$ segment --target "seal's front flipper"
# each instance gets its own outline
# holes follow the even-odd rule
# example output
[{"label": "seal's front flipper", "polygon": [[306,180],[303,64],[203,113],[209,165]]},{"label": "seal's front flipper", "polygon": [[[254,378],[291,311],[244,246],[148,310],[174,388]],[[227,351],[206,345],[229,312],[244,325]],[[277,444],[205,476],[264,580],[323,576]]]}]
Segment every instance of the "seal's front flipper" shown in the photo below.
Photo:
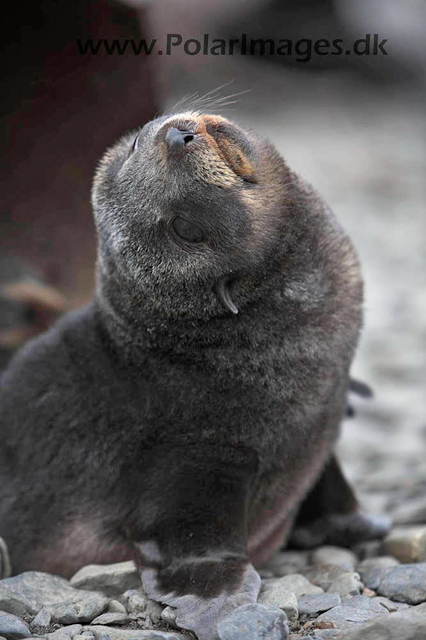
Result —
[{"label": "seal's front flipper", "polygon": [[217,640],[217,622],[241,605],[256,602],[261,580],[247,557],[247,520],[248,502],[258,461],[253,454],[240,447],[205,445],[198,447],[181,449],[181,455],[176,457],[176,450],[169,446],[166,451],[156,452],[156,467],[151,479],[155,484],[155,492],[151,489],[141,496],[139,521],[133,524],[131,533],[138,557],[143,585],[149,597],[176,608],[176,622],[179,627],[194,631],[200,640]]},{"label": "seal's front flipper", "polygon": [[217,623],[239,606],[257,601],[260,585],[260,577],[252,565],[245,559],[225,555],[187,558],[174,562],[161,572],[154,568],[141,569],[141,575],[144,588],[150,598],[169,605],[176,608],[176,624],[181,628],[194,631],[200,640],[217,640]]},{"label": "seal's front flipper", "polygon": [[333,544],[341,546],[350,546],[356,542],[385,537],[391,526],[391,520],[387,516],[370,514],[361,510],[353,491],[344,476],[335,456],[332,456],[319,479],[303,502],[299,510],[289,544],[299,548],[310,548],[323,544]]}]

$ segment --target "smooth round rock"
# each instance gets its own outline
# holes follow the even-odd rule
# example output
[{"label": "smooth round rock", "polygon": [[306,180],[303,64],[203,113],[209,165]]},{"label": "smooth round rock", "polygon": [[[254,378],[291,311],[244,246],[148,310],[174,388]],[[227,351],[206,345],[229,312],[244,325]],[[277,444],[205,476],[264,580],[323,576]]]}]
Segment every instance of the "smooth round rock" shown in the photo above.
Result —
[{"label": "smooth round rock", "polygon": [[322,588],[311,583],[307,578],[300,574],[292,574],[269,580],[262,581],[261,588],[262,591],[266,591],[272,589],[282,588],[292,592],[296,595],[297,598],[303,595],[321,593],[323,592]]},{"label": "smooth round rock", "polygon": [[281,609],[285,612],[289,620],[294,622],[297,621],[298,615],[298,604],[296,595],[292,592],[283,587],[278,587],[276,588],[267,590],[260,594],[258,600],[259,603],[267,605],[272,605]]},{"label": "smooth round rock", "polygon": [[331,622],[335,624],[338,629],[344,629],[350,627],[354,624],[359,624],[364,623],[380,615],[390,615],[383,606],[364,596],[355,596],[345,601],[341,604],[320,615],[315,622]]},{"label": "smooth round rock", "polygon": [[28,638],[32,635],[28,627],[21,619],[16,616],[12,614],[6,613],[0,611],[0,634],[8,640],[19,640],[24,638]]},{"label": "smooth round rock", "polygon": [[79,589],[96,590],[101,591],[107,595],[116,595],[121,594],[127,590],[141,588],[141,581],[139,573],[133,561],[128,561],[106,565],[88,565],[79,570],[70,580],[71,585]]},{"label": "smooth round rock", "polygon": [[313,564],[320,564],[337,565],[349,571],[353,571],[358,563],[358,558],[353,552],[346,548],[328,545],[320,547],[313,552],[312,555],[311,560]]},{"label": "smooth round rock", "polygon": [[348,629],[338,636],[338,640],[423,640],[426,636],[426,612],[420,612],[410,609],[383,616],[377,617],[365,624]]},{"label": "smooth round rock", "polygon": [[335,580],[340,576],[349,572],[341,566],[328,564],[326,565],[313,565],[302,570],[301,573],[313,584],[321,588],[322,591],[327,591],[334,580]]},{"label": "smooth round rock", "polygon": [[412,564],[400,565],[390,569],[382,580],[377,590],[378,594],[388,597],[389,599],[414,605],[426,602],[426,562],[419,564]]},{"label": "smooth round rock", "polygon": [[271,605],[265,605],[258,603],[251,603],[239,607],[232,612],[219,622],[217,629],[220,640],[286,640],[289,632],[286,614],[281,610]]},{"label": "smooth round rock", "polygon": [[363,587],[359,573],[354,572],[352,573],[343,574],[334,580],[328,589],[328,593],[339,595],[342,600],[348,598],[355,596],[360,594]]},{"label": "smooth round rock", "polygon": [[95,625],[99,624],[100,625],[122,625],[127,624],[131,620],[127,613],[117,612],[107,612],[109,613],[104,613],[98,616],[91,621],[91,624]]},{"label": "smooth round rock", "polygon": [[299,615],[307,615],[324,612],[340,604],[341,603],[341,599],[339,595],[330,593],[325,593],[321,594],[313,594],[301,596],[298,600]]},{"label": "smooth round rock", "polygon": [[359,564],[357,570],[365,587],[376,591],[380,583],[390,569],[399,565],[399,561],[391,556],[381,556],[383,557],[370,558],[363,561]]},{"label": "smooth round rock", "polygon": [[109,612],[120,613],[127,613],[125,606],[120,602],[117,600],[111,600],[108,606],[108,610]]},{"label": "smooth round rock", "polygon": [[383,542],[383,547],[384,551],[404,563],[422,562],[426,561],[426,525],[418,525],[420,526],[402,527],[398,527],[393,529]]}]

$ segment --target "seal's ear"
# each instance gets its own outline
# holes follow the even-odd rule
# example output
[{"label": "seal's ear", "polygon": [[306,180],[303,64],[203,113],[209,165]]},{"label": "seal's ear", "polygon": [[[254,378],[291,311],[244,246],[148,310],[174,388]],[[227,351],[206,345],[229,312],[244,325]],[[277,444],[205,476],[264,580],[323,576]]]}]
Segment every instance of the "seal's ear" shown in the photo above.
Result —
[{"label": "seal's ear", "polygon": [[230,311],[234,314],[238,314],[238,309],[232,301],[229,292],[228,288],[229,278],[228,276],[224,276],[217,282],[215,288],[215,292],[220,302]]}]

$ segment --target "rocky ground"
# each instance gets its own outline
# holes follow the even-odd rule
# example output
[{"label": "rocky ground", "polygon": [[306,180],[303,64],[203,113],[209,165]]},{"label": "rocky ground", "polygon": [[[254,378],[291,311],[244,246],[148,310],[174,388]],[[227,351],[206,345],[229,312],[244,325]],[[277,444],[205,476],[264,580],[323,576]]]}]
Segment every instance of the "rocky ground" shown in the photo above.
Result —
[{"label": "rocky ground", "polygon": [[[345,640],[420,640],[426,637],[426,526],[410,529],[395,529],[383,543],[376,542],[362,543],[352,550],[324,545],[313,551],[281,551],[260,570],[262,580],[258,603],[240,607],[219,624],[220,640],[284,640],[337,638]],[[0,640],[19,640],[32,637],[48,640],[192,640],[195,636],[191,633],[175,629],[173,608],[162,606],[148,599],[143,591],[138,574],[131,561],[112,565],[91,565],[80,570],[70,581],[44,573],[28,572],[0,581]]]}]

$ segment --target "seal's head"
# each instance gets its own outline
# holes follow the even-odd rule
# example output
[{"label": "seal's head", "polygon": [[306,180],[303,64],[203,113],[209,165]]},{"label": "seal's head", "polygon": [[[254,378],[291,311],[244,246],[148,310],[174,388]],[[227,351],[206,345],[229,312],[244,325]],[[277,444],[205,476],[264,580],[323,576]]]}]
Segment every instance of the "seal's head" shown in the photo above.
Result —
[{"label": "seal's head", "polygon": [[105,295],[105,281],[116,282],[116,295],[131,297],[134,304],[167,317],[208,317],[239,312],[236,305],[243,306],[257,288],[248,286],[233,291],[233,283],[259,277],[281,241],[285,196],[291,180],[289,170],[272,145],[222,117],[191,112],[160,117],[148,123],[138,132],[124,137],[105,154],[96,173],[92,199],[99,239],[99,277]]}]

